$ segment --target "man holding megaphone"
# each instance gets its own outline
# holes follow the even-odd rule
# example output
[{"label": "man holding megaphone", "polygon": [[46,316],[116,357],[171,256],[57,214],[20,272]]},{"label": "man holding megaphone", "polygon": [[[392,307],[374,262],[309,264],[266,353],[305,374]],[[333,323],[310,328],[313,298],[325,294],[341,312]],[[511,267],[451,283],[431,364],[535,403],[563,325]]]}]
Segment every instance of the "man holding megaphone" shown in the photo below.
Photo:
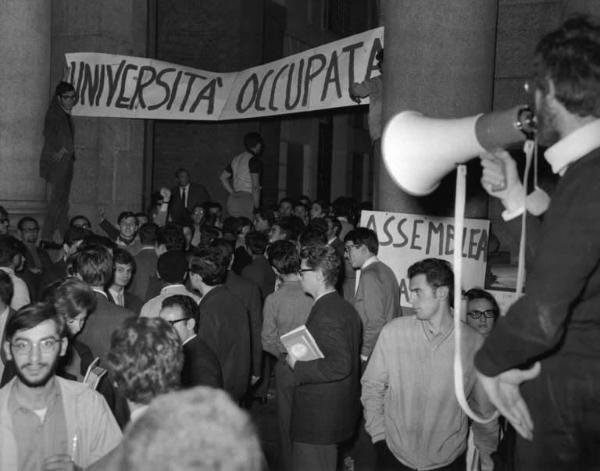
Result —
[{"label": "man holding megaphone", "polygon": [[[586,17],[573,17],[557,30],[543,37],[536,49],[534,82],[538,140],[549,147],[544,155],[554,172],[561,176],[535,242],[535,255],[528,269],[526,294],[513,304],[505,317],[501,318],[474,359],[479,377],[492,401],[518,432],[515,460],[516,469],[533,470],[569,470],[600,469],[600,281],[600,24]],[[524,189],[519,180],[514,163],[507,152],[500,150],[482,156],[483,173],[482,184],[490,195],[499,197],[505,206],[504,219],[517,217],[527,208]]]}]

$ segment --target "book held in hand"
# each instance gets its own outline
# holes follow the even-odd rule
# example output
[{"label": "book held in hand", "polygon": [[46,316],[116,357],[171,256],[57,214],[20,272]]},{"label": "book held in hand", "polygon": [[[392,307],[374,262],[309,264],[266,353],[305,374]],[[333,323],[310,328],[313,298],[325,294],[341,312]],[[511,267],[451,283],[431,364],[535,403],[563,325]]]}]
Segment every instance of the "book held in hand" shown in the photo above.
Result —
[{"label": "book held in hand", "polygon": [[302,325],[281,336],[281,341],[290,355],[296,358],[297,361],[309,361],[324,358],[324,356],[313,337],[305,325]]}]

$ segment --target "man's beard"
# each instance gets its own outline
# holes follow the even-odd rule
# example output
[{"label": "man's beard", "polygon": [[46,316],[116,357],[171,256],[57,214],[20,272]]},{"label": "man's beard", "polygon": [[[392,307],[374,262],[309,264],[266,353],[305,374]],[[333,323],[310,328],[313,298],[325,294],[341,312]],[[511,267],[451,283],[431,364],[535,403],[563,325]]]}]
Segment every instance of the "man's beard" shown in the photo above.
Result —
[{"label": "man's beard", "polygon": [[51,364],[45,363],[40,362],[39,365],[43,367],[48,367],[46,373],[43,377],[39,378],[34,381],[29,380],[25,375],[22,370],[31,365],[31,363],[27,363],[21,366],[17,366],[15,363],[16,374],[21,383],[28,387],[34,388],[41,387],[45,386],[48,382],[55,374],[57,367],[58,362],[60,357],[57,355]]},{"label": "man's beard", "polygon": [[539,144],[543,146],[548,147],[557,142],[560,138],[559,132],[556,128],[556,119],[555,114],[547,103],[545,98],[542,98],[539,105],[536,107],[537,135]]}]

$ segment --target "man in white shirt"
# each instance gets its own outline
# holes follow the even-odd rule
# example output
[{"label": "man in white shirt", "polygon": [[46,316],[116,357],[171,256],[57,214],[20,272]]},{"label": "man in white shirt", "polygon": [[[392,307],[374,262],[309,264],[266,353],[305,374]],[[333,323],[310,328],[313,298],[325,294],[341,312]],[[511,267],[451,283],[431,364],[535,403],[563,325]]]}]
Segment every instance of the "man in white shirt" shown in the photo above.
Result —
[{"label": "man in white shirt", "polygon": [[141,317],[158,317],[160,312],[163,300],[168,297],[177,294],[189,296],[193,298],[198,304],[201,298],[189,291],[184,284],[188,270],[188,263],[184,252],[172,250],[164,253],[159,257],[157,265],[158,269],[158,275],[162,281],[166,284],[162,289],[160,294],[151,299],[144,304],[141,310]]}]

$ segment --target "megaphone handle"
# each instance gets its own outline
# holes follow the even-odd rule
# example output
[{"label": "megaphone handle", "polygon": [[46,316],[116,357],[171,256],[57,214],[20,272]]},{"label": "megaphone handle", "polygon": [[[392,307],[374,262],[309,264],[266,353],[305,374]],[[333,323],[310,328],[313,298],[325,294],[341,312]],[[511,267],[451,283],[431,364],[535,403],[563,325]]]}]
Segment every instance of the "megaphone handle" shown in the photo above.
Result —
[{"label": "megaphone handle", "polygon": [[491,186],[491,191],[493,192],[497,192],[505,190],[507,187],[507,178],[506,165],[504,161],[500,159],[496,158],[494,158],[500,165],[502,169],[503,178],[503,182],[502,184],[494,185]]}]

